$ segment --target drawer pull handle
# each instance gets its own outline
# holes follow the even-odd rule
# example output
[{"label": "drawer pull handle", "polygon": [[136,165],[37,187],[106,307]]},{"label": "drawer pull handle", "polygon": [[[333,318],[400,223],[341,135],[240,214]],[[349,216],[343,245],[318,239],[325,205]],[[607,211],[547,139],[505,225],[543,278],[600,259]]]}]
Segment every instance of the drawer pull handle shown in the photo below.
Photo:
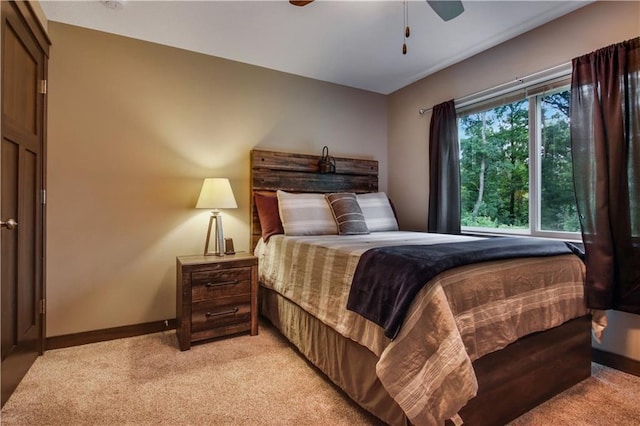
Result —
[{"label": "drawer pull handle", "polygon": [[238,280],[235,280],[231,281],[221,282],[215,283],[209,282],[205,284],[205,287],[210,288],[212,288],[220,286],[231,285],[235,285],[239,283],[239,281]]},{"label": "drawer pull handle", "polygon": [[205,314],[207,318],[211,318],[228,315],[233,315],[237,313],[239,309],[238,307],[235,308],[230,310],[212,313],[213,312],[208,312]]}]

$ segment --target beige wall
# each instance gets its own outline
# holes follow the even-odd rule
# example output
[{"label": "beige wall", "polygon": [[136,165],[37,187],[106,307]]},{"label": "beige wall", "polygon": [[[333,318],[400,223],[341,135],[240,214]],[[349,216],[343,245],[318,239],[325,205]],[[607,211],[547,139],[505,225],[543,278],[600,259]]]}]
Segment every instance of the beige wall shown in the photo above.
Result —
[{"label": "beige wall", "polygon": [[[635,37],[640,36],[640,2],[597,2],[572,13],[406,87],[389,96],[389,146],[388,150],[389,170],[389,193],[397,207],[401,228],[413,230],[426,230],[428,207],[428,133],[430,114],[419,116],[418,109],[465,96],[543,70],[568,62],[575,57],[608,45]],[[602,348],[640,360],[640,316],[632,315],[622,317],[616,313],[612,313],[618,331],[609,333],[610,337],[605,337]]]},{"label": "beige wall", "polygon": [[240,208],[223,212],[226,237],[233,237],[236,250],[249,250],[249,151],[254,148],[321,154],[323,145],[328,145],[332,155],[377,159],[380,163],[380,188],[387,190],[387,97],[173,48],[51,22],[48,29],[53,42],[49,67],[47,271],[47,336],[53,336],[171,318],[175,316],[175,256],[202,252],[209,212],[193,209],[203,177],[229,177]]}]

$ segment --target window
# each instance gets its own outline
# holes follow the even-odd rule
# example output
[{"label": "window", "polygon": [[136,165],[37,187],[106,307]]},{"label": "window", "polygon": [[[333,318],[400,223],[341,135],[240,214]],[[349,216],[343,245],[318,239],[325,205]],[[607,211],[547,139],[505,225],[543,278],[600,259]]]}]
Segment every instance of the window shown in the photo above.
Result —
[{"label": "window", "polygon": [[462,111],[458,119],[460,150],[461,195],[461,223],[463,231],[480,231],[496,233],[510,233],[579,239],[579,223],[574,199],[571,156],[569,136],[569,108],[570,92],[567,86],[551,89],[529,90],[528,94],[513,95]]}]

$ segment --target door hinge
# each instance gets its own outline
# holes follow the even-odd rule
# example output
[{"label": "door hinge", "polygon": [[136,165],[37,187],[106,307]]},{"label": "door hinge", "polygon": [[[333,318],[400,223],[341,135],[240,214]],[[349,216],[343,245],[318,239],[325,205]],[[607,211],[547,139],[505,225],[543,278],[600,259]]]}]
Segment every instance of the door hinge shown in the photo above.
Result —
[{"label": "door hinge", "polygon": [[47,80],[40,80],[40,84],[39,93],[42,94],[46,94],[47,92]]},{"label": "door hinge", "polygon": [[44,189],[42,190],[41,191],[41,204],[45,205],[47,200],[47,194],[45,189]]},{"label": "door hinge", "polygon": [[46,303],[45,299],[41,299],[40,302],[39,306],[40,314],[44,315],[46,312]]}]

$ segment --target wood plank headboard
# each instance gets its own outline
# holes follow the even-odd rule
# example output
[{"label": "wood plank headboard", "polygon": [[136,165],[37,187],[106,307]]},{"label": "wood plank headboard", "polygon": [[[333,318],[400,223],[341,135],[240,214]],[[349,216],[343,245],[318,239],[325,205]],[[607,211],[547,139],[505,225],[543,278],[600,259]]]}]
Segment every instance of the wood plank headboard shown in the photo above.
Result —
[{"label": "wood plank headboard", "polygon": [[275,191],[279,189],[290,192],[308,192],[321,193],[342,192],[365,193],[378,191],[378,161],[335,157],[336,173],[319,173],[318,161],[322,156],[259,150],[251,150],[251,169],[251,250],[253,251],[261,235],[260,224],[254,202],[253,193],[259,191]]}]

